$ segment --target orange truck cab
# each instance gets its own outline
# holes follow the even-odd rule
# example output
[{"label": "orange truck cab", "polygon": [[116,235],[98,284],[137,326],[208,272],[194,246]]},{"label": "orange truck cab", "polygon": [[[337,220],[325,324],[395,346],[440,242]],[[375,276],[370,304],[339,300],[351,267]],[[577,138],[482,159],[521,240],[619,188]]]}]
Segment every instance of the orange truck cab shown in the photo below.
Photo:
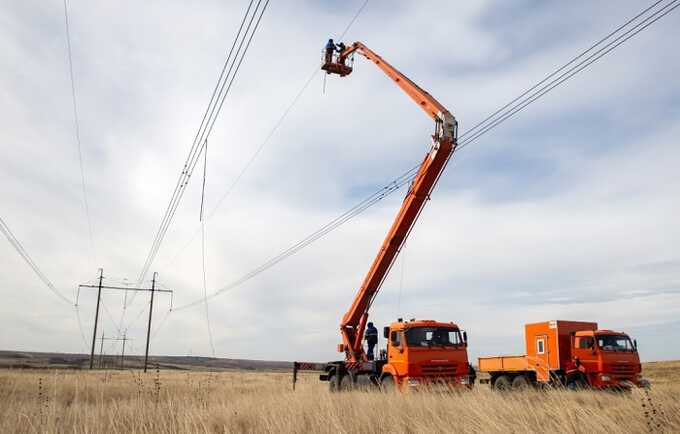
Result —
[{"label": "orange truck cab", "polygon": [[593,322],[564,321],[556,320],[525,325],[526,356],[508,356],[480,357],[478,361],[479,371],[489,374],[491,387],[499,390],[510,389],[521,389],[529,386],[548,385],[560,385],[572,388],[590,387],[599,389],[610,388],[626,388],[648,386],[648,382],[642,378],[640,361],[636,341],[630,339],[625,333],[608,330],[598,330],[598,324]]}]

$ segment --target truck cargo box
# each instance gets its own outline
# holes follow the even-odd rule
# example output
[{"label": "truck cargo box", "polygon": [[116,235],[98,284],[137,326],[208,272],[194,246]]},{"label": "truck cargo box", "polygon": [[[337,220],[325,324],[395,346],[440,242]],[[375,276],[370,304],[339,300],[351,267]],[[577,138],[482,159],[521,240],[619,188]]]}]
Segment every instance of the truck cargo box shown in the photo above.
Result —
[{"label": "truck cargo box", "polygon": [[578,331],[597,330],[597,323],[589,322],[554,320],[525,325],[525,335],[527,356],[527,363],[536,371],[537,379],[542,382],[548,379],[550,371],[563,369],[571,359],[571,334]]}]

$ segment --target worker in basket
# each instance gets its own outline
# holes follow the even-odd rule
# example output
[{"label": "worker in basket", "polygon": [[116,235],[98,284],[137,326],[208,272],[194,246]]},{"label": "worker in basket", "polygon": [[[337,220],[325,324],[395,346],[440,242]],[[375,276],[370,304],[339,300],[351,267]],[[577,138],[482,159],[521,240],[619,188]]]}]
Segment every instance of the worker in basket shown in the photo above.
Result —
[{"label": "worker in basket", "polygon": [[367,356],[368,360],[374,360],[374,349],[377,344],[378,340],[378,331],[372,322],[369,322],[366,329],[365,336],[367,343],[368,348],[367,352]]},{"label": "worker in basket", "polygon": [[325,47],[325,64],[332,63],[332,59],[333,53],[335,50],[335,45],[333,39],[329,39]]}]

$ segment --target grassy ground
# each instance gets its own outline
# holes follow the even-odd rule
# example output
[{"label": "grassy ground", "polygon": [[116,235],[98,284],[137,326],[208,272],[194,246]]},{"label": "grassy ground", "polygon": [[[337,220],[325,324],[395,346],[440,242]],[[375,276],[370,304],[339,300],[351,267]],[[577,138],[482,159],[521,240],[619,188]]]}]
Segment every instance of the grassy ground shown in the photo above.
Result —
[{"label": "grassy ground", "polygon": [[328,393],[326,385],[312,376],[302,376],[296,392],[291,391],[291,375],[279,373],[233,372],[210,373],[169,371],[151,372],[146,375],[131,371],[0,370],[0,433],[187,433],[194,432],[217,433],[243,432],[350,433],[523,432],[573,432],[596,433],[633,432],[680,432],[680,362],[648,363],[643,370],[654,384],[648,395],[640,389],[624,395],[601,392],[572,392],[558,391],[497,394],[480,385],[474,391],[449,394],[423,393],[388,395],[377,392]]}]

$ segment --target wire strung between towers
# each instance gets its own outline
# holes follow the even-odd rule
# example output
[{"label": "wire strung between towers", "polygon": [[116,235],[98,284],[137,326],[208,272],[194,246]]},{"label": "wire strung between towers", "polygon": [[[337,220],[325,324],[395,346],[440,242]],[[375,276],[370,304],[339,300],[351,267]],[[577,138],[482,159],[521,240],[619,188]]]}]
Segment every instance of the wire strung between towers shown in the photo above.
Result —
[{"label": "wire strung between towers", "polygon": [[4,220],[0,216],[0,230],[5,236],[13,247],[50,291],[61,300],[71,305],[75,305],[74,301],[68,298],[55,288],[51,281],[46,276],[32,259],[19,241],[14,235]]},{"label": "wire strung between towers", "polygon": [[89,239],[90,254],[89,256],[91,261],[94,254],[94,246],[93,227],[89,207],[84,169],[80,132],[80,126],[77,106],[76,89],[73,68],[71,42],[67,0],[63,0],[63,4],[64,8],[65,26],[67,45],[67,52],[71,90],[73,114],[74,118],[75,136],[81,179],[83,209],[86,217]]},{"label": "wire strung between towers", "polygon": [[[459,145],[454,153],[458,153],[462,148],[472,143],[499,125],[584,69],[677,8],[679,0],[673,0],[661,8],[655,11],[643,20],[553,80],[542,86],[536,85],[500,109],[468,131],[460,135]],[[232,290],[287,258],[335,229],[370,207],[406,183],[411,181],[416,174],[409,171],[398,178],[323,227],[255,269],[212,293],[208,298],[213,298],[224,292]],[[660,1],[647,8],[596,44],[594,48],[613,36],[660,3]],[[544,83],[560,71],[588,52],[592,51],[593,46],[555,72],[539,83]],[[196,305],[203,302],[203,298],[180,306],[175,310],[182,310]],[[468,138],[473,129],[481,129]],[[418,170],[417,166],[410,170]],[[521,98],[530,93],[525,99]],[[535,92],[529,93],[536,88]]]},{"label": "wire strung between towers", "polygon": [[[650,10],[662,2],[658,1],[631,19],[594,45],[543,79],[540,83],[548,82],[542,86],[535,85],[475,126],[461,135],[458,151],[488,132],[549,92],[609,53],[678,7],[678,0],[674,0],[651,14],[643,20],[624,32],[578,63],[553,79],[548,81],[552,77],[601,44]],[[478,127],[479,131],[472,133]]]},{"label": "wire strung between towers", "polygon": [[[249,3],[220,74],[204,114],[181,172],[176,183],[173,193],[137,281],[138,286],[143,281],[156,256],[186,189],[203,148],[202,144],[206,142],[245,57],[263,16],[269,3],[267,0],[261,9],[262,0],[258,0],[252,13],[251,11],[254,0]],[[122,329],[127,307],[132,304],[137,294],[133,294],[129,303],[125,291],[119,327]]]},{"label": "wire strung between towers", "polygon": [[[420,166],[420,164],[410,169],[391,182],[339,216],[334,219],[300,241],[294,244],[279,254],[271,258],[263,264],[236,280],[207,296],[207,299],[211,299],[224,292],[233,289],[251,279],[301,250],[361,213],[386,197],[398,190],[403,186],[412,182],[416,175]],[[204,302],[205,298],[175,308],[175,310],[181,310]]]},{"label": "wire strung between towers", "polygon": [[268,5],[270,0],[266,0],[261,8],[262,0],[258,0],[252,13],[251,12],[253,0],[251,0],[245,13],[222,70],[191,147],[175,186],[172,196],[141,271],[138,277],[139,283],[143,280],[153,262],[185,191],[198,160],[204,144],[210,134],[227,96],[232,86]]},{"label": "wire strung between towers", "polygon": [[[261,143],[232,182],[227,188],[215,205],[208,214],[207,220],[209,220],[214,216],[228,196],[232,193],[245,174],[255,161],[283,123],[306,90],[320,71],[318,64],[315,64],[311,73],[300,89],[295,95],[290,103]],[[174,263],[193,242],[201,232],[200,224],[186,243],[181,246],[164,266],[168,266]],[[370,0],[365,0],[337,38],[337,40],[342,40],[364,10]]]},{"label": "wire strung between towers", "polygon": [[203,217],[204,208],[205,186],[207,175],[207,154],[208,148],[206,143],[204,149],[203,186],[201,200],[200,214],[201,234],[201,251],[202,273],[202,278],[204,297],[204,303],[206,324],[211,351],[213,358],[215,355],[215,350],[209,312],[209,306],[207,296],[206,257],[206,242],[205,227],[206,223]]}]

